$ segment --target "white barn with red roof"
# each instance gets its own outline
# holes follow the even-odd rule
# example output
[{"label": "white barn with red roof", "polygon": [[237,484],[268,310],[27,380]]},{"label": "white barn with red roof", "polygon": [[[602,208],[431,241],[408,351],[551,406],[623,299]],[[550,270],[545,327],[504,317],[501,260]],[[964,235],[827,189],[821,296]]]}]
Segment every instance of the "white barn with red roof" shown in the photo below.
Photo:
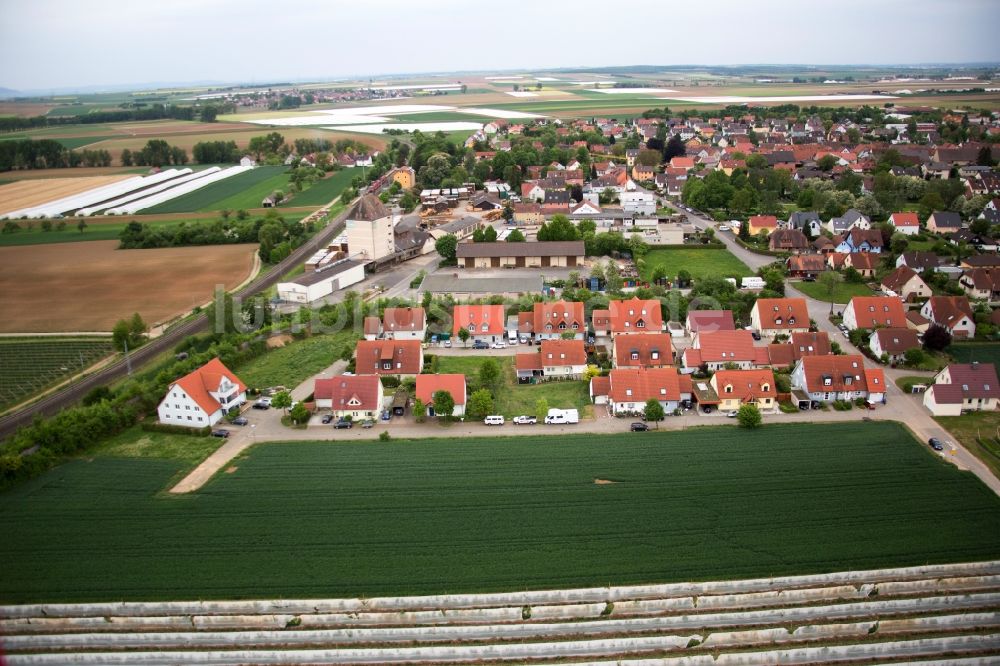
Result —
[{"label": "white barn with red roof", "polygon": [[159,423],[195,428],[200,428],[213,426],[224,417],[229,410],[246,403],[246,385],[216,357],[204,365],[172,383],[168,388],[166,395],[157,408]]}]

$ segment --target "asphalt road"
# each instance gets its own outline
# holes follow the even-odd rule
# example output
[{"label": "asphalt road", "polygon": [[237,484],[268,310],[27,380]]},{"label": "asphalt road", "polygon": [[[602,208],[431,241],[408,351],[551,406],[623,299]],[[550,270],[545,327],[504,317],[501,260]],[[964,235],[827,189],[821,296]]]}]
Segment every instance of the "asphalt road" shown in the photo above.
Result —
[{"label": "asphalt road", "polygon": [[[0,438],[5,438],[22,426],[28,424],[37,416],[50,416],[82,399],[92,389],[115,381],[127,375],[129,364],[122,358],[78,381],[45,396],[25,407],[0,418]],[[310,257],[316,250],[342,232],[348,208],[313,237],[309,242],[293,251],[291,255],[267,272],[233,295],[243,298],[255,295],[275,284],[287,272]],[[137,368],[164,352],[172,349],[187,337],[202,332],[207,327],[207,315],[199,314],[175,326],[130,354],[131,367]]]}]

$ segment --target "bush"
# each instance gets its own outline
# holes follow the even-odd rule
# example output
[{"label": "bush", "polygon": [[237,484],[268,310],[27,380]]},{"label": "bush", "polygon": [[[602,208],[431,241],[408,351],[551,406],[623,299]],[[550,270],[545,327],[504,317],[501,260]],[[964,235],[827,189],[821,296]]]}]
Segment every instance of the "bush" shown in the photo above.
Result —
[{"label": "bush", "polygon": [[744,404],[739,409],[737,415],[737,419],[740,426],[745,428],[752,429],[762,426],[762,417],[759,410],[755,404]]},{"label": "bush", "polygon": [[859,397],[854,400],[854,405],[858,407],[865,407],[866,403],[866,402],[865,398]]},{"label": "bush", "polygon": [[789,402],[780,402],[779,407],[780,411],[787,414],[800,412],[797,406]]},{"label": "bush", "polygon": [[143,431],[152,432],[158,432],[168,434],[195,436],[208,436],[211,432],[212,428],[208,426],[201,428],[192,428],[155,422],[143,422],[140,426]]},{"label": "bush", "polygon": [[387,431],[382,431],[379,435],[378,439],[381,441],[386,442],[391,440],[392,439],[390,433]]},{"label": "bush", "polygon": [[399,376],[389,375],[380,376],[381,382],[384,388],[395,388],[400,387],[401,381]]},{"label": "bush", "polygon": [[833,409],[837,411],[848,411],[852,410],[854,405],[851,401],[847,400],[833,400],[832,405]]}]

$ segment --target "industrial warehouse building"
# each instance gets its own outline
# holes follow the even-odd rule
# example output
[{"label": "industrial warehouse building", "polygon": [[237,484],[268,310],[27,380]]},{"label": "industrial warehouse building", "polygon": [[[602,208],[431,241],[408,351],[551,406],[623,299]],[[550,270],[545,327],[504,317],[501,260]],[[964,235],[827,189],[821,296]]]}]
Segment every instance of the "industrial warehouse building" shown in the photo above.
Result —
[{"label": "industrial warehouse building", "polygon": [[459,267],[468,268],[529,267],[572,267],[585,265],[585,246],[583,241],[546,241],[544,242],[519,242],[511,243],[499,242],[463,243],[458,245],[456,254]]}]

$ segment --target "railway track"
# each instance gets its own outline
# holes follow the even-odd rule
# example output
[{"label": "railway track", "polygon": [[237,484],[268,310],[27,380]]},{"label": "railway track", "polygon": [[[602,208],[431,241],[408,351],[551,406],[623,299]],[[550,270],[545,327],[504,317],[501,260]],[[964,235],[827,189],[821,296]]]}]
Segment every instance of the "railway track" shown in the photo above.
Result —
[{"label": "railway track", "polygon": [[[142,366],[160,354],[173,348],[187,337],[205,331],[208,322],[206,314],[199,314],[171,328],[158,338],[131,352],[129,361],[119,359],[91,375],[47,395],[19,410],[10,413],[0,418],[0,439],[7,438],[19,428],[30,423],[37,417],[48,417],[79,401],[94,388],[110,383],[128,375],[129,362],[134,369]],[[297,264],[302,263],[320,247],[342,232],[349,206],[304,245],[295,250],[266,274],[259,277],[243,288],[234,293],[235,297],[245,298],[255,295],[277,283],[280,278]]]}]

